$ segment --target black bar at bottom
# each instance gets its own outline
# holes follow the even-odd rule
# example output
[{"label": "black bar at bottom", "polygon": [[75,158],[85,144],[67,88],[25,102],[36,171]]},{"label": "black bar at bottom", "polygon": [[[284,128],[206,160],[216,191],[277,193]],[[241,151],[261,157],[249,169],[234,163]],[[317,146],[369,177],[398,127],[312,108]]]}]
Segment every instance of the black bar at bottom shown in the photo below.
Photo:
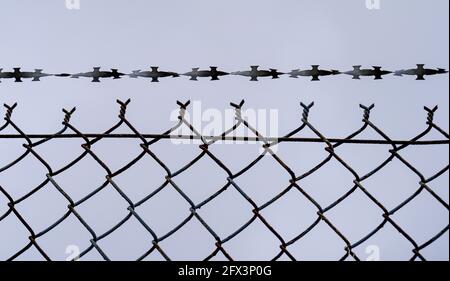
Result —
[{"label": "black bar at bottom", "polygon": [[448,262],[318,262],[180,262],[0,262],[0,276],[2,280],[8,276],[17,277],[24,274],[35,277],[39,276],[54,277],[59,280],[63,278],[82,280],[89,277],[109,275],[114,276],[114,280],[155,280],[154,278],[159,277],[157,280],[193,280],[269,280],[281,278],[291,280],[320,280],[324,278],[331,278],[336,281],[340,278],[360,280],[372,279],[385,280],[390,277],[399,276],[406,278],[410,276],[415,278],[426,277],[428,281],[434,277],[446,276],[448,272]]}]

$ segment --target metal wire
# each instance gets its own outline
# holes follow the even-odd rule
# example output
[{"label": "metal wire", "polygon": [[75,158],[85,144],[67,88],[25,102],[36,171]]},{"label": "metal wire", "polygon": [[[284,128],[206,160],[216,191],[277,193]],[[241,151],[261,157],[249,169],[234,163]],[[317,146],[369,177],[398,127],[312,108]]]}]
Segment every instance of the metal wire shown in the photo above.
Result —
[{"label": "metal wire", "polygon": [[[235,109],[235,124],[218,136],[202,136],[184,116],[190,101],[183,103],[178,101],[179,111],[178,122],[171,128],[161,134],[141,134],[126,117],[126,110],[130,100],[124,101],[117,100],[120,107],[117,123],[103,133],[86,134],[71,124],[70,120],[76,109],[64,110],[63,128],[54,134],[27,135],[12,119],[12,113],[17,104],[6,106],[5,122],[0,128],[0,139],[23,139],[25,152],[15,160],[0,168],[0,173],[4,172],[28,157],[35,157],[47,170],[44,181],[20,198],[13,198],[7,187],[0,185],[0,192],[8,201],[8,210],[0,216],[0,223],[10,216],[15,216],[29,233],[29,242],[7,260],[14,260],[33,246],[46,260],[51,260],[50,256],[39,244],[39,240],[68,218],[73,215],[91,235],[90,245],[80,253],[80,258],[92,251],[97,251],[104,260],[110,260],[106,251],[101,248],[99,242],[121,228],[132,216],[141,224],[152,237],[151,246],[143,250],[137,260],[142,260],[155,251],[159,252],[167,261],[171,259],[161,246],[162,241],[170,238],[192,220],[197,220],[215,240],[215,249],[203,259],[210,260],[220,252],[229,260],[234,260],[226,249],[228,241],[236,239],[239,234],[257,221],[261,222],[279,242],[279,250],[272,260],[276,260],[284,255],[292,260],[296,260],[289,248],[294,244],[299,243],[322,221],[345,243],[341,260],[349,258],[360,260],[354,250],[388,224],[394,227],[403,238],[410,243],[412,253],[411,260],[426,260],[421,252],[449,230],[449,224],[422,244],[418,243],[393,219],[393,215],[412,201],[421,193],[429,193],[441,207],[449,210],[449,204],[431,189],[429,184],[449,170],[448,164],[433,175],[427,178],[401,155],[402,150],[412,145],[449,145],[449,134],[434,123],[434,115],[438,107],[431,108],[424,107],[427,114],[426,128],[416,136],[409,140],[394,140],[368,119],[374,105],[367,106],[359,105],[363,111],[362,126],[345,138],[326,138],[309,120],[309,113],[314,104],[302,104],[302,117],[300,126],[282,137],[265,137],[242,117],[241,112],[244,102],[230,104]],[[377,226],[357,241],[351,241],[333,222],[326,214],[342,202],[358,189],[380,210],[381,221]],[[401,203],[389,210],[372,194],[365,187],[365,181],[381,170],[394,159],[398,160],[418,177],[417,190]],[[317,217],[314,222],[295,237],[286,240],[261,212],[291,191],[296,192],[310,202],[317,210]],[[226,237],[218,235],[212,226],[206,222],[199,213],[199,209],[215,200],[227,189],[235,189],[252,208],[252,217]],[[235,180],[251,169],[265,157],[272,157],[289,175],[287,187],[262,205],[258,205]],[[174,189],[189,205],[189,215],[180,223],[163,235],[158,235],[140,215],[140,206],[165,189]],[[127,204],[128,214],[116,224],[103,233],[96,233],[77,210],[81,206],[108,185],[112,186]],[[352,187],[343,195],[326,206],[319,204],[316,199],[302,187],[302,181],[334,159],[353,175]],[[39,231],[34,230],[18,210],[18,206],[48,184],[52,185],[68,202],[67,212],[46,228]],[[177,182],[177,177],[187,171],[202,158],[207,158],[226,173],[225,184],[213,194],[201,202],[194,202]],[[115,182],[115,177],[125,172],[144,157],[149,157],[165,170],[166,174],[162,184],[152,192],[137,202],[130,199],[120,185]],[[218,140],[229,139],[250,140],[250,138],[228,136],[242,126],[255,133],[255,140],[262,145],[264,152],[240,170],[232,172],[210,149]],[[77,201],[70,197],[55,177],[65,172],[86,157],[94,159],[105,172],[105,180],[101,186]],[[328,154],[320,163],[302,174],[296,174],[277,154],[271,147],[288,142],[316,142],[323,143]],[[389,157],[366,174],[358,174],[336,151],[337,147],[351,143],[389,145]],[[153,144],[172,137],[179,138],[197,139],[201,141],[199,154],[179,170],[171,170],[152,150]],[[140,140],[142,152],[124,166],[114,171],[96,154],[92,146],[106,138],[136,138]],[[77,138],[85,141],[81,146],[84,151],[77,157],[62,167],[56,170],[36,151],[37,147],[55,138]],[[376,132],[383,140],[366,140],[355,138],[363,132],[370,129]],[[317,138],[296,138],[294,135],[308,128],[315,134]],[[438,132],[443,139],[427,141],[421,139],[433,131]],[[192,134],[179,136],[173,133],[181,126],[187,126]],[[113,132],[121,126],[129,128],[133,134],[117,134]],[[1,134],[7,128],[12,128],[16,134]]]},{"label": "metal wire", "polygon": [[426,76],[449,73],[446,69],[440,68],[425,68],[425,64],[416,64],[416,68],[404,69],[394,71],[384,70],[378,66],[374,66],[371,68],[361,68],[361,65],[355,65],[352,70],[343,71],[337,70],[328,70],[319,68],[319,65],[312,65],[310,69],[295,69],[288,72],[280,72],[276,69],[272,68],[264,70],[259,69],[259,66],[250,66],[249,70],[229,72],[221,71],[215,66],[202,70],[198,68],[194,68],[190,71],[185,73],[179,73],[172,71],[160,71],[158,66],[152,66],[149,71],[135,70],[128,74],[120,72],[117,68],[106,72],[99,67],[94,67],[93,71],[70,74],[71,73],[60,73],[56,74],[46,73],[41,69],[36,69],[33,71],[22,71],[20,67],[13,68],[13,71],[4,71],[0,67],[0,83],[2,79],[12,79],[16,82],[23,82],[24,78],[33,81],[40,81],[41,78],[52,76],[58,77],[79,78],[90,78],[92,82],[101,82],[102,79],[119,79],[125,76],[131,78],[146,78],[151,80],[151,82],[158,82],[161,78],[186,76],[191,78],[189,80],[196,81],[199,79],[210,78],[210,80],[220,80],[219,77],[230,75],[235,75],[247,77],[252,81],[257,81],[262,78],[267,78],[278,79],[280,76],[287,75],[292,78],[305,77],[310,77],[312,81],[319,81],[321,77],[338,75],[343,74],[350,76],[354,79],[358,80],[362,77],[373,77],[374,80],[380,80],[386,75],[392,74],[397,77],[404,76],[415,76],[417,80],[425,80]]}]

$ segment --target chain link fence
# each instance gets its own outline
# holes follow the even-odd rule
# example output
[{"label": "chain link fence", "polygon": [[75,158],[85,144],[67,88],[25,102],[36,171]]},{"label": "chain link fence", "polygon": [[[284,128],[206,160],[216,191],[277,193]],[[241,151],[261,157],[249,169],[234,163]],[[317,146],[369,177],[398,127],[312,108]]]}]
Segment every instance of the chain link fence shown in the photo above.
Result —
[{"label": "chain link fence", "polygon": [[[74,259],[82,258],[92,251],[98,252],[104,260],[110,260],[108,252],[100,246],[100,241],[108,237],[123,227],[125,223],[133,217],[142,225],[151,237],[146,245],[142,245],[142,254],[136,259],[141,261],[156,251],[166,260],[172,259],[160,243],[170,239],[193,219],[199,222],[215,241],[214,250],[203,259],[210,260],[220,253],[228,260],[235,260],[227,248],[228,243],[239,238],[239,234],[258,221],[277,239],[279,246],[278,252],[271,260],[278,260],[283,256],[293,260],[301,259],[292,254],[290,249],[293,245],[301,243],[321,223],[338,236],[345,245],[340,259],[362,259],[354,252],[358,247],[388,225],[394,228],[410,246],[411,252],[410,260],[426,260],[421,252],[449,231],[448,225],[422,243],[418,242],[392,217],[421,194],[426,193],[432,196],[434,204],[438,205],[448,215],[448,198],[442,198],[431,188],[431,183],[439,177],[444,177],[449,168],[448,164],[433,175],[427,177],[401,154],[406,147],[425,146],[449,146],[449,134],[433,122],[437,106],[433,108],[424,107],[426,114],[426,128],[416,136],[408,140],[393,140],[377,125],[370,120],[370,114],[374,105],[366,106],[360,105],[363,113],[361,127],[344,138],[328,138],[316,128],[310,120],[309,115],[313,103],[307,104],[301,103],[302,117],[300,125],[289,133],[281,137],[265,136],[242,116],[244,102],[230,103],[235,113],[235,124],[218,136],[203,136],[184,115],[190,103],[177,102],[179,109],[178,122],[171,128],[160,134],[143,134],[126,117],[127,106],[131,100],[123,101],[117,100],[120,110],[117,122],[110,128],[102,133],[86,134],[70,122],[76,108],[69,110],[63,109],[64,117],[61,130],[54,134],[26,134],[14,120],[13,113],[16,105],[5,105],[6,110],[5,121],[0,127],[0,141],[10,139],[18,139],[23,141],[24,153],[9,163],[0,163],[0,175],[26,159],[35,158],[46,171],[43,181],[21,197],[15,199],[11,190],[0,182],[0,194],[7,202],[6,211],[0,215],[0,225],[8,218],[15,217],[26,229],[29,234],[29,242],[16,252],[9,256],[8,260],[18,259],[24,252],[34,247],[44,259],[51,260],[51,255],[39,244],[41,240],[59,225],[73,216],[90,234],[89,246],[81,251]],[[365,187],[365,181],[375,174],[382,173],[383,168],[394,159],[398,160],[417,177],[417,185],[414,192],[394,208],[389,208]],[[330,211],[347,200],[349,196],[359,190],[378,209],[380,220],[376,227],[357,240],[352,240],[346,236],[346,230],[338,227],[328,215]],[[314,222],[293,237],[286,238],[264,215],[262,211],[292,192],[308,201],[316,210],[316,216]],[[213,226],[199,213],[200,209],[217,200],[221,200],[220,195],[230,189],[235,190],[251,209],[251,218],[227,236],[219,235]],[[272,158],[289,176],[285,188],[263,204],[258,204],[237,180],[264,158]],[[140,207],[166,189],[171,189],[177,192],[189,206],[189,215],[166,233],[162,233],[149,225],[140,212]],[[335,160],[352,175],[353,179],[350,189],[327,205],[320,204],[314,196],[302,187],[302,182],[333,160]],[[98,234],[78,210],[104,188],[112,188],[126,204],[127,215],[106,231]],[[34,196],[46,186],[54,188],[68,204],[66,212],[57,220],[44,229],[34,229],[20,211],[20,205]],[[224,184],[206,198],[199,201],[192,199],[177,181],[178,175],[189,174],[190,168],[201,159],[205,159],[225,172]],[[119,175],[124,173],[144,158],[149,159],[165,170],[165,175],[160,186],[153,187],[152,191],[139,200],[132,200],[124,189],[115,179]],[[103,184],[77,201],[71,197],[64,186],[58,182],[57,176],[66,172],[85,158],[91,158],[101,167],[105,175]],[[319,143],[324,145],[327,156],[307,171],[299,174],[281,159],[273,147],[287,143]],[[254,141],[261,145],[262,153],[242,168],[236,171],[228,167],[211,149],[219,140],[238,141]],[[369,144],[386,147],[389,152],[388,158],[365,174],[358,173],[335,149],[341,146],[348,146],[357,144]],[[152,149],[153,145],[171,139],[194,139],[201,142],[198,155],[179,170],[171,169]],[[122,138],[131,138],[139,140],[141,153],[119,169],[113,169],[96,153],[94,145],[108,138],[118,140]],[[53,140],[70,138],[82,140],[82,154],[59,168],[52,167],[37,151],[38,147]],[[233,133],[241,126],[254,133],[255,137],[234,136]],[[373,130],[380,139],[357,139],[365,130]],[[181,135],[174,133],[182,126],[189,128],[191,134]],[[313,131],[314,137],[296,137],[296,134],[308,130]],[[132,130],[131,134],[115,133],[120,126]],[[431,133],[438,133],[442,138],[430,140],[423,139]],[[8,128],[15,133],[5,133]],[[298,219],[302,221],[302,214],[298,214]],[[41,204],[51,204],[51,202],[41,202]]]}]

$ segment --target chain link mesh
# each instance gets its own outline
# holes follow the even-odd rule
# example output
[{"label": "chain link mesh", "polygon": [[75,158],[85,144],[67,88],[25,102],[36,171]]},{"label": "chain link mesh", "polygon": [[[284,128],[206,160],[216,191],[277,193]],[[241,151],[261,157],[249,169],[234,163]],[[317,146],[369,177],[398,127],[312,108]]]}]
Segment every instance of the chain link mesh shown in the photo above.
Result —
[{"label": "chain link mesh", "polygon": [[[69,110],[63,109],[64,117],[61,130],[54,134],[42,135],[26,134],[13,119],[12,114],[17,104],[6,106],[5,122],[0,128],[0,139],[17,138],[24,141],[25,152],[15,160],[0,168],[0,174],[27,158],[36,158],[46,170],[45,179],[37,186],[19,198],[14,198],[7,186],[0,185],[0,192],[7,200],[7,211],[0,215],[0,223],[10,216],[15,216],[29,233],[29,243],[7,259],[13,261],[33,246],[47,261],[52,259],[40,245],[39,240],[71,216],[74,216],[89,233],[91,237],[89,246],[80,253],[80,258],[92,251],[97,251],[104,260],[111,260],[106,252],[98,243],[120,228],[133,216],[152,237],[150,246],[142,251],[142,255],[136,259],[141,260],[157,250],[166,261],[171,259],[161,245],[162,241],[170,238],[192,220],[197,220],[215,240],[215,249],[203,259],[210,260],[220,252],[227,260],[234,260],[226,248],[228,241],[236,239],[238,235],[257,221],[261,222],[279,242],[279,251],[271,260],[278,260],[284,255],[293,260],[297,260],[289,250],[293,244],[298,243],[322,221],[330,229],[347,245],[343,250],[341,260],[349,258],[360,260],[354,249],[373,236],[386,225],[391,225],[410,245],[412,252],[410,260],[426,260],[421,251],[445,234],[449,229],[448,225],[423,243],[419,244],[393,219],[393,215],[404,207],[422,193],[427,193],[434,197],[434,202],[449,212],[448,199],[442,198],[430,188],[430,183],[448,171],[448,164],[431,177],[426,177],[400,153],[407,147],[417,145],[449,145],[449,134],[435,124],[433,118],[438,106],[432,108],[424,107],[427,114],[426,128],[412,139],[404,141],[393,140],[379,127],[369,120],[373,105],[368,106],[360,105],[363,112],[362,126],[344,138],[338,139],[328,138],[317,129],[309,120],[309,114],[314,103],[307,104],[301,103],[302,117],[300,126],[284,136],[276,138],[263,136],[253,125],[248,123],[242,115],[243,102],[231,104],[235,112],[235,124],[218,136],[204,136],[184,117],[190,102],[177,102],[179,109],[178,122],[171,128],[161,134],[142,134],[126,117],[127,106],[131,100],[123,101],[117,100],[120,107],[117,123],[103,133],[93,134],[85,134],[70,122],[76,108]],[[345,232],[337,227],[326,213],[343,202],[356,190],[360,190],[378,209],[382,220],[375,228],[355,242],[346,237]],[[389,209],[365,188],[365,181],[381,170],[395,158],[416,175],[418,183],[416,191],[405,200],[393,208]],[[306,199],[315,207],[317,217],[314,222],[293,238],[287,239],[263,216],[262,211],[292,191]],[[213,228],[199,213],[199,209],[215,200],[221,200],[217,197],[228,189],[235,189],[252,209],[252,217],[244,224],[225,237],[218,235]],[[254,200],[236,180],[251,169],[264,157],[270,157],[289,174],[289,179],[285,188],[264,204],[257,204]],[[189,205],[189,215],[180,223],[165,234],[159,235],[140,214],[140,206],[166,189],[174,189]],[[344,194],[328,205],[322,205],[308,192],[302,186],[302,181],[319,170],[333,159],[353,175],[352,187]],[[86,221],[77,209],[109,185],[118,193],[127,205],[127,215],[105,232],[97,233]],[[38,231],[33,229],[18,209],[21,203],[33,196],[48,183],[62,195],[68,204],[66,213],[46,228]],[[177,182],[177,177],[181,174],[188,173],[190,168],[201,159],[207,159],[226,173],[225,184],[203,201],[197,202],[190,198]],[[165,171],[165,176],[161,185],[139,201],[133,201],[115,180],[116,176],[124,173],[144,157],[148,157]],[[210,149],[217,141],[226,139],[247,141],[252,138],[231,136],[240,127],[245,127],[256,135],[255,139],[265,151],[239,171],[233,171],[222,162]],[[65,172],[85,158],[91,158],[104,170],[105,179],[102,185],[79,200],[73,200],[55,177]],[[117,170],[113,170],[96,153],[93,145],[107,138],[120,138],[122,134],[115,134],[116,129],[123,126],[131,130],[132,134],[127,136],[139,139],[141,152],[138,156]],[[302,174],[295,173],[272,148],[286,142],[318,142],[324,144],[327,155],[320,163]],[[335,148],[354,143],[366,143],[389,146],[389,157],[366,174],[360,174],[336,152]],[[178,170],[171,170],[152,150],[152,145],[171,138],[184,138],[201,140],[200,154]],[[59,169],[52,167],[35,149],[41,145],[53,139],[70,137],[81,139],[83,151],[80,155]],[[381,139],[363,140],[355,138],[363,132],[372,129]],[[296,138],[294,135],[308,128],[315,134],[316,138]],[[187,126],[192,135],[184,136],[172,134],[182,126]],[[432,130],[443,136],[441,140],[423,140]],[[11,134],[1,134],[7,128],[11,128],[17,133]]]}]

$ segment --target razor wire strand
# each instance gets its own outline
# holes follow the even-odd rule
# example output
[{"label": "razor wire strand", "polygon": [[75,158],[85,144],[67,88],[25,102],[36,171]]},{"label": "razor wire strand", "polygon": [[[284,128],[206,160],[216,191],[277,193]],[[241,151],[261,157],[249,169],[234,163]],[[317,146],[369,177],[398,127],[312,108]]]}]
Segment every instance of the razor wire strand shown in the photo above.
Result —
[{"label": "razor wire strand", "polygon": [[46,73],[41,69],[36,69],[33,71],[22,71],[20,67],[13,68],[13,71],[4,71],[0,67],[0,81],[7,79],[12,79],[16,82],[23,82],[24,79],[29,79],[36,82],[43,78],[52,76],[66,78],[90,78],[94,82],[101,82],[102,79],[111,79],[116,80],[125,76],[131,78],[146,78],[151,80],[151,82],[158,82],[161,78],[186,76],[191,78],[189,80],[196,81],[200,78],[210,78],[210,80],[220,80],[219,77],[232,75],[250,78],[250,81],[258,81],[259,78],[268,78],[277,79],[281,76],[288,76],[292,78],[306,77],[310,77],[312,81],[319,81],[320,77],[341,75],[343,74],[349,76],[356,80],[361,79],[361,77],[372,77],[376,80],[381,80],[385,76],[391,74],[396,77],[407,76],[415,76],[417,80],[425,80],[425,76],[438,75],[448,73],[447,69],[441,68],[426,68],[424,64],[416,64],[416,68],[394,70],[385,70],[379,66],[372,66],[372,68],[361,68],[361,65],[355,65],[352,70],[343,71],[333,69],[329,70],[319,68],[319,65],[311,65],[311,69],[295,69],[288,72],[279,72],[276,68],[261,69],[256,65],[251,66],[246,70],[225,72],[220,70],[215,66],[211,66],[209,70],[205,69],[195,68],[188,72],[180,73],[173,71],[160,71],[158,66],[152,66],[149,71],[135,70],[130,73],[121,72],[114,68],[109,71],[101,70],[101,67],[94,67],[92,71],[76,73]]},{"label": "razor wire strand", "polygon": [[[0,216],[0,223],[13,214],[29,233],[29,243],[8,258],[13,261],[30,248],[34,246],[44,259],[51,260],[50,256],[39,244],[39,239],[54,229],[72,214],[90,235],[90,245],[79,254],[79,259],[95,249],[104,260],[110,260],[106,251],[101,247],[100,242],[125,224],[131,217],[135,218],[148,234],[152,245],[144,250],[137,260],[142,260],[156,251],[166,260],[171,259],[160,243],[169,238],[193,219],[197,220],[215,240],[215,248],[204,260],[210,260],[220,252],[227,260],[234,260],[226,248],[228,241],[238,239],[238,235],[258,220],[279,242],[279,251],[271,260],[277,260],[284,255],[293,261],[298,259],[288,250],[294,243],[298,243],[322,222],[340,238],[345,245],[341,261],[349,258],[361,260],[353,250],[373,236],[388,223],[412,246],[411,260],[426,260],[421,252],[449,230],[449,224],[424,243],[419,244],[393,219],[393,215],[412,201],[423,192],[430,194],[436,202],[449,211],[449,204],[428,185],[449,170],[449,165],[427,178],[413,165],[401,155],[401,151],[410,146],[420,143],[422,138],[432,131],[438,132],[445,139],[421,145],[449,144],[449,134],[433,122],[437,106],[433,108],[423,107],[427,113],[426,128],[416,136],[406,141],[395,141],[369,119],[373,104],[369,106],[359,105],[363,111],[362,126],[344,138],[338,139],[328,138],[309,121],[310,110],[315,103],[305,104],[301,103],[302,117],[300,126],[282,137],[267,138],[243,118],[241,112],[244,102],[230,104],[235,110],[235,124],[216,137],[205,137],[184,117],[190,102],[177,102],[179,109],[178,122],[171,128],[160,134],[142,134],[126,117],[128,101],[117,101],[120,107],[118,120],[112,127],[101,133],[89,137],[71,123],[71,118],[76,109],[64,110],[63,128],[53,134],[41,134],[45,137],[35,141],[12,120],[12,114],[17,104],[6,105],[5,123],[0,126],[0,132],[9,127],[16,131],[16,135],[4,135],[0,133],[0,139],[13,137],[23,139],[25,152],[8,164],[0,168],[1,174],[27,157],[35,157],[47,171],[43,181],[20,198],[15,199],[8,193],[8,189],[0,184],[0,193],[4,195],[8,202],[8,210]],[[328,212],[343,202],[352,194],[360,190],[382,213],[379,225],[357,241],[351,241],[345,234],[345,230],[339,229],[327,215]],[[380,171],[394,159],[398,160],[418,177],[418,187],[416,191],[396,206],[389,210],[372,194],[364,186],[364,181]],[[295,237],[284,237],[262,213],[265,209],[290,192],[296,192],[317,209],[317,217],[314,222]],[[252,217],[226,237],[220,237],[198,211],[202,207],[215,200],[220,200],[219,195],[230,189],[234,190],[248,203]],[[167,232],[159,234],[157,229],[152,229],[139,213],[139,207],[164,190],[169,188],[173,189],[189,206],[189,214],[178,224]],[[246,187],[238,184],[237,179],[251,169],[264,157],[271,157],[286,173],[287,186],[266,202],[258,205],[246,191]],[[114,189],[128,205],[128,214],[103,233],[96,233],[76,209],[109,186]],[[380,164],[364,175],[358,174],[339,154],[337,149],[341,146],[348,144],[364,131],[370,129],[377,133],[383,140],[379,145],[390,145],[389,156]],[[67,210],[58,220],[39,232],[33,229],[16,207],[47,185],[55,188],[68,203]],[[318,137],[310,141],[324,143],[327,156],[309,170],[301,174],[297,174],[272,150],[273,146],[281,145],[293,139],[296,134],[308,128]],[[302,181],[322,168],[334,158],[354,179],[348,190],[327,206],[323,206],[302,187]],[[237,171],[231,171],[209,148],[219,140],[228,138],[230,134],[242,126],[254,133],[256,141],[265,149],[260,155]],[[190,168],[202,158],[207,158],[227,174],[224,183],[217,191],[197,203],[183,191],[183,186],[177,185],[177,176],[188,172]],[[166,175],[159,186],[143,198],[136,202],[130,199],[114,178],[124,173],[144,157],[149,157],[165,171]],[[105,181],[98,187],[80,199],[76,201],[66,192],[55,177],[71,168],[87,156],[93,159],[105,172]],[[198,155],[178,170],[171,170],[152,150],[151,145],[171,137],[180,126],[186,126],[191,132],[190,139],[200,139]],[[131,136],[140,140],[141,152],[126,164],[114,171],[95,153],[95,144],[108,137],[117,137],[113,131],[124,125],[132,131]],[[64,138],[68,131],[75,137],[83,140],[83,153],[59,169],[54,169],[34,148],[57,138]],[[368,144],[375,140],[366,140]],[[309,141],[303,138],[302,142]]]}]

